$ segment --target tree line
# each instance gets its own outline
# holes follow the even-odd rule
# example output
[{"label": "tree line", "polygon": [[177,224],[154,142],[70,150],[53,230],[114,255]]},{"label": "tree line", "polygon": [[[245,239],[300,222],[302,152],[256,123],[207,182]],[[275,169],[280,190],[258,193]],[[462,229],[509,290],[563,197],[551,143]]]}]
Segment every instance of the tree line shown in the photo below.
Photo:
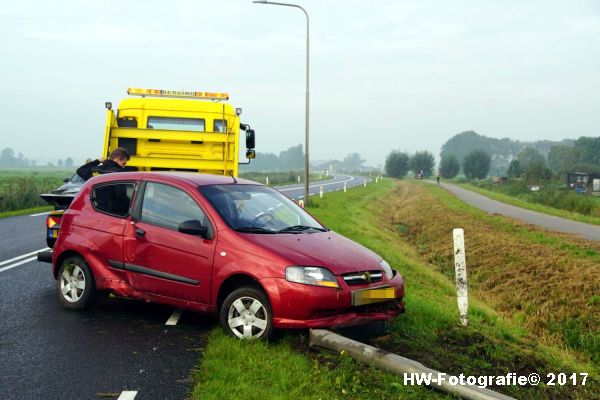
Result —
[{"label": "tree line", "polygon": [[[272,153],[268,153],[256,152],[256,158],[249,164],[242,164],[239,170],[243,172],[260,171],[281,171],[300,170],[304,168],[304,153],[302,144],[298,144],[280,152],[279,155]],[[361,169],[366,162],[357,152],[348,154],[342,161],[333,161],[329,163],[335,166],[336,170],[343,171],[353,171]],[[312,166],[315,167],[322,167],[320,166]]]},{"label": "tree line", "polygon": [[[26,158],[23,153],[19,152],[15,155],[15,150],[11,148],[5,148],[0,151],[0,167],[18,168],[27,167],[33,167],[37,166],[37,161]],[[70,157],[66,157],[64,160],[62,159],[57,160],[56,166],[70,168],[74,166],[74,160]],[[55,165],[52,163],[48,163],[47,166],[54,167]]]},{"label": "tree line", "polygon": [[[600,173],[600,137],[581,137],[575,140],[558,142],[548,148],[546,153],[541,149],[532,145],[526,145],[509,161],[505,170],[493,170],[496,174],[512,178],[522,178],[526,183],[535,184],[544,183],[554,178],[563,178],[567,172]],[[481,149],[474,150],[465,155],[461,161],[456,154],[450,152],[447,145],[442,152],[439,170],[442,177],[447,178],[452,178],[459,174],[461,170],[468,179],[482,179],[488,176],[492,167],[493,160],[497,155]],[[468,135],[474,137],[478,143],[482,143],[479,136]],[[549,144],[549,141],[541,141],[537,143]]]}]

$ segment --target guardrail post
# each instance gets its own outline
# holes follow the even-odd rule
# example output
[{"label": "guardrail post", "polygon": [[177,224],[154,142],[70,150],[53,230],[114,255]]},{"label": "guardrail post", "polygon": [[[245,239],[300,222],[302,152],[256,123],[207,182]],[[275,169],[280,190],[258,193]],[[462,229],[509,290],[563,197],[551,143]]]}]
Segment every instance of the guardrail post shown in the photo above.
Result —
[{"label": "guardrail post", "polygon": [[466,265],[466,257],[464,241],[464,230],[460,228],[453,229],[454,249],[455,267],[457,294],[457,300],[460,317],[460,322],[462,326],[467,326],[468,322],[468,291]]}]

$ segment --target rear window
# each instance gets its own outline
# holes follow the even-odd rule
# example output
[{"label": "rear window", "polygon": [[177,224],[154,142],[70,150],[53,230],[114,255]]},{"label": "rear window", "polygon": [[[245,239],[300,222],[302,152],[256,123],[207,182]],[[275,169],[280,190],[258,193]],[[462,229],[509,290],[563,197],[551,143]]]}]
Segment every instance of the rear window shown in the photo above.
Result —
[{"label": "rear window", "polygon": [[205,120],[197,118],[186,118],[164,117],[148,117],[147,129],[175,130],[203,132],[205,131]]},{"label": "rear window", "polygon": [[117,182],[119,183],[113,183],[98,185],[92,189],[91,196],[92,205],[97,211],[119,217],[126,217],[128,216],[131,203],[135,189],[135,184],[133,183]]}]

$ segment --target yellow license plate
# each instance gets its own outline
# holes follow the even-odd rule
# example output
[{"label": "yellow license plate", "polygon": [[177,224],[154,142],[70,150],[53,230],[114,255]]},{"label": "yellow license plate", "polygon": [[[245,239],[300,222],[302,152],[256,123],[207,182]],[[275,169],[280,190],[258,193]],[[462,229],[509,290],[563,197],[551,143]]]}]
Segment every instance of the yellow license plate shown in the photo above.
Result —
[{"label": "yellow license plate", "polygon": [[369,289],[356,291],[352,292],[352,305],[355,306],[363,305],[380,302],[391,300],[396,298],[396,293],[394,288],[379,288],[375,289]]}]

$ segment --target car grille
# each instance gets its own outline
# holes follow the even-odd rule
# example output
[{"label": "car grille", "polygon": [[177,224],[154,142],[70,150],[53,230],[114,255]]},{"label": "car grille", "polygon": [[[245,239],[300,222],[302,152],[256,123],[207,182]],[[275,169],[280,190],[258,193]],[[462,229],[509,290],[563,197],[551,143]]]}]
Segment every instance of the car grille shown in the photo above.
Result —
[{"label": "car grille", "polygon": [[348,273],[342,275],[345,282],[349,285],[357,285],[361,284],[370,283],[381,282],[383,274],[382,271],[376,270],[372,270],[370,271],[364,271]]}]

